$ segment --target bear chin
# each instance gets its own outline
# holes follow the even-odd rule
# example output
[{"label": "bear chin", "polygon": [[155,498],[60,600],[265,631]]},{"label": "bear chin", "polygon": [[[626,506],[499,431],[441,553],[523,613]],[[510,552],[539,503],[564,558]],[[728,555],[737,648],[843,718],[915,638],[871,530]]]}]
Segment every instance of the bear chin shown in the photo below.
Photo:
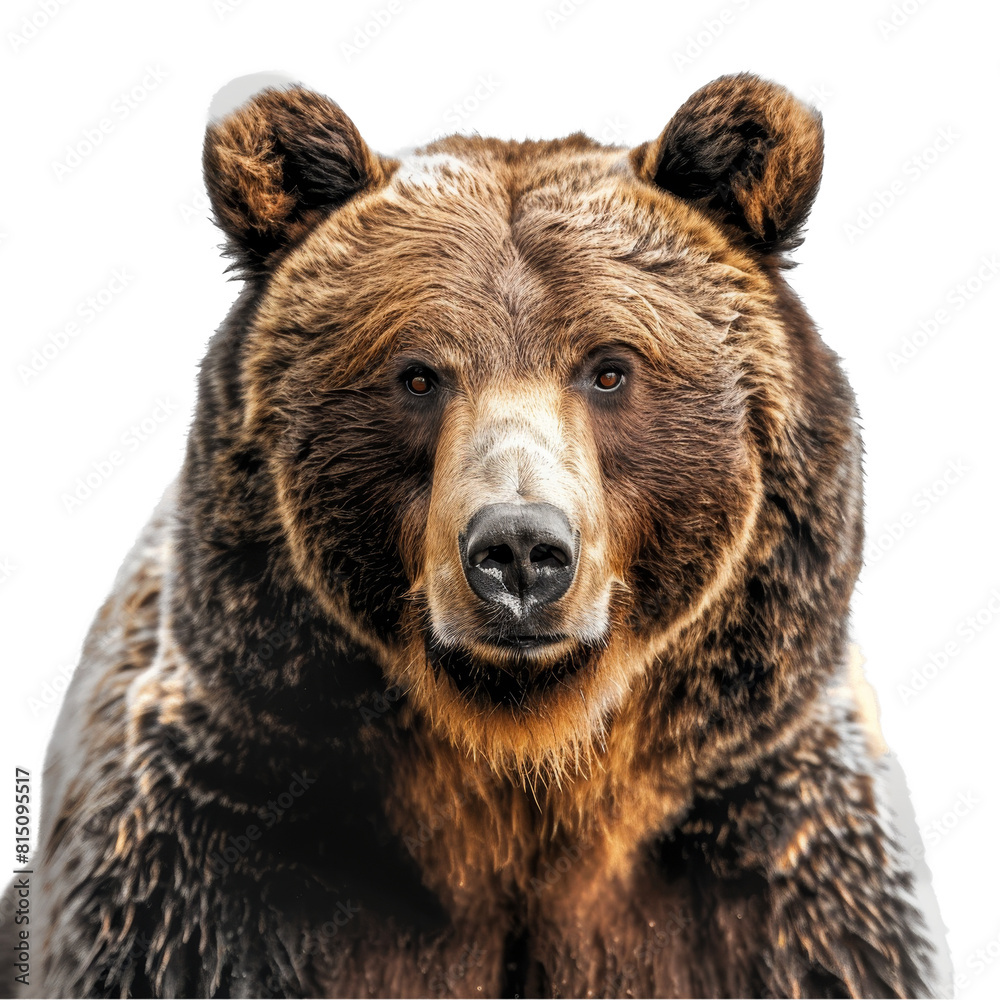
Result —
[{"label": "bear chin", "polygon": [[575,635],[545,651],[498,647],[477,649],[477,643],[445,644],[430,630],[411,633],[410,643],[391,652],[383,664],[388,681],[406,693],[408,724],[417,725],[432,744],[456,749],[460,756],[481,760],[496,774],[506,776],[520,785],[549,781],[560,782],[588,772],[605,745],[611,720],[637,686],[644,687],[652,654],[647,644],[626,629],[612,628],[599,640],[583,640]]},{"label": "bear chin", "polygon": [[[498,656],[487,658],[463,647],[446,647],[431,637],[425,640],[427,659],[435,673],[445,672],[468,702],[479,705],[521,707],[543,698],[550,689],[587,670],[592,669],[607,643],[597,644],[568,642],[564,637],[543,644],[517,640],[494,647]],[[549,652],[552,646],[558,658],[553,661]]]}]

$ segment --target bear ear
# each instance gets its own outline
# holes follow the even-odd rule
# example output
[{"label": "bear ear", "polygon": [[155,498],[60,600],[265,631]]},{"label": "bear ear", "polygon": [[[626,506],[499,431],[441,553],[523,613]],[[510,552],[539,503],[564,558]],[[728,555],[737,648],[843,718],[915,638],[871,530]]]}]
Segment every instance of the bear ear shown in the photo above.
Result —
[{"label": "bear ear", "polygon": [[329,210],[340,205],[361,191],[379,183],[385,175],[381,159],[369,149],[352,122],[335,103],[312,91],[296,86],[285,89],[265,89],[225,118],[208,126],[203,153],[204,176],[217,223],[229,239],[228,254],[236,258],[235,266],[245,278],[261,272],[264,262],[275,251],[299,239]]},{"label": "bear ear", "polygon": [[799,232],[817,192],[822,169],[823,135],[820,114],[799,101],[784,88],[746,73],[721,77],[696,92],[679,109],[656,141],[633,150],[633,164],[640,177],[696,205],[716,218],[741,229],[752,246],[763,253],[779,253],[800,244]]}]

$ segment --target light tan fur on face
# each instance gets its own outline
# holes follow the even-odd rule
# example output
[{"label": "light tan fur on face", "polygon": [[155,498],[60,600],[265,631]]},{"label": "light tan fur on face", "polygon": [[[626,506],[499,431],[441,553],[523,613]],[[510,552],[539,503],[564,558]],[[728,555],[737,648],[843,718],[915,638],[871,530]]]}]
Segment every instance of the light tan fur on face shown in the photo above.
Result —
[{"label": "light tan fur on face", "polygon": [[[466,582],[459,551],[458,537],[478,509],[491,503],[546,502],[565,512],[573,529],[580,558],[572,586],[555,607],[560,616],[560,629],[577,641],[598,642],[604,637],[608,622],[608,607],[613,587],[625,585],[609,562],[606,513],[592,435],[578,402],[568,398],[549,383],[529,376],[514,385],[509,375],[470,396],[460,396],[450,402],[435,460],[435,472],[427,530],[424,569],[413,589],[415,596],[425,591],[432,626],[440,643],[447,646],[463,645],[484,656],[496,658],[498,653],[477,641],[482,632],[483,610]],[[571,648],[573,641],[548,651],[545,659],[556,660]]]}]

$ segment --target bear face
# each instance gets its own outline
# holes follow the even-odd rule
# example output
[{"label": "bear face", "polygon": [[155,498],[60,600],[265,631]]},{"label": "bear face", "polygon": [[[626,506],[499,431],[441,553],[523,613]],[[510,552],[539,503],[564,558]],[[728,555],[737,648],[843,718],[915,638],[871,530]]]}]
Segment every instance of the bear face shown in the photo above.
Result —
[{"label": "bear face", "polygon": [[[818,119],[782,90],[744,75],[715,82],[688,101],[658,140],[632,151],[604,148],[580,136],[544,144],[453,138],[433,144],[402,164],[373,154],[338,107],[306,91],[267,92],[208,133],[205,168],[216,213],[244,273],[260,279],[262,289],[239,351],[246,394],[236,450],[262,465],[297,579],[348,632],[374,649],[392,683],[403,686],[454,742],[516,769],[560,760],[601,736],[605,719],[639,675],[730,586],[761,532],[755,530],[773,466],[800,396],[772,264],[793,241],[815,192],[822,152]],[[843,447],[852,448],[849,405],[836,414]]]}]

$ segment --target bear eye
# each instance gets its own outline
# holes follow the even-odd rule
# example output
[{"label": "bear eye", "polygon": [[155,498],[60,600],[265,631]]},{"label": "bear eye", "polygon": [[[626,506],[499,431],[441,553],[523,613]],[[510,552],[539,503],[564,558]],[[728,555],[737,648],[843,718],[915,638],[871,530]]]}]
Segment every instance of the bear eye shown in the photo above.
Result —
[{"label": "bear eye", "polygon": [[608,368],[598,373],[594,380],[594,384],[597,389],[606,392],[612,392],[620,388],[624,380],[624,374],[619,370],[612,368]]},{"label": "bear eye", "polygon": [[433,372],[429,369],[421,367],[411,367],[404,374],[404,382],[411,395],[424,396],[431,392],[435,384],[435,377]]}]

